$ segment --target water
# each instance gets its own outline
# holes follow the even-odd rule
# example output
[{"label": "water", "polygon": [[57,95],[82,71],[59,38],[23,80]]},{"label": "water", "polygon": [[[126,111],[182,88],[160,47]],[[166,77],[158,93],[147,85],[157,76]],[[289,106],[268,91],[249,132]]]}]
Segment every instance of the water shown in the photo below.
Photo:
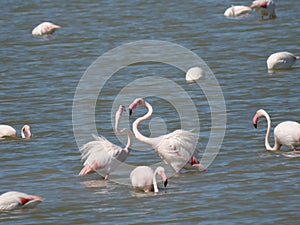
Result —
[{"label": "water", "polygon": [[[156,1],[69,1],[2,1],[0,26],[1,36],[1,112],[1,123],[13,125],[18,131],[23,124],[30,124],[34,135],[30,141],[14,140],[1,140],[0,177],[0,192],[15,190],[42,196],[47,199],[35,209],[0,213],[1,224],[157,224],[180,224],[184,222],[192,224],[296,224],[299,220],[299,159],[284,149],[273,154],[264,150],[265,120],[260,120],[258,130],[253,129],[251,119],[258,108],[265,108],[270,114],[274,125],[285,120],[299,120],[299,62],[290,70],[280,71],[270,74],[266,69],[266,59],[273,52],[286,50],[299,55],[300,6],[292,1],[277,1],[277,19],[260,21],[256,13],[242,19],[228,19],[223,16],[225,9],[233,4],[241,4],[236,1],[176,1],[168,2]],[[226,103],[227,121],[225,137],[219,153],[209,168],[209,173],[184,172],[170,178],[168,188],[157,195],[136,193],[128,186],[113,181],[103,182],[98,174],[91,174],[85,177],[76,177],[81,168],[80,157],[72,127],[72,105],[77,85],[87,68],[102,54],[120,45],[145,39],[168,41],[183,46],[201,57],[213,71],[222,89]],[[125,85],[137,79],[152,75],[161,76],[176,82],[188,92],[196,105],[201,127],[199,148],[205,150],[210,132],[210,109],[205,97],[197,85],[185,83],[183,72],[168,65],[156,63],[141,63],[124,68],[116,73],[105,87],[97,102],[95,119],[98,132],[116,144],[122,145],[113,132],[110,112],[114,99]],[[171,104],[163,104],[163,100],[154,97],[148,99],[156,109],[149,130],[146,122],[141,127],[143,133],[155,136],[180,128],[180,118]],[[145,151],[133,151],[126,161],[129,165],[150,165],[160,160],[153,150]],[[53,36],[42,38],[31,37],[33,27],[43,21],[51,21],[62,26]],[[135,118],[143,113],[143,109],[136,111]],[[135,142],[135,149],[142,145]]]}]

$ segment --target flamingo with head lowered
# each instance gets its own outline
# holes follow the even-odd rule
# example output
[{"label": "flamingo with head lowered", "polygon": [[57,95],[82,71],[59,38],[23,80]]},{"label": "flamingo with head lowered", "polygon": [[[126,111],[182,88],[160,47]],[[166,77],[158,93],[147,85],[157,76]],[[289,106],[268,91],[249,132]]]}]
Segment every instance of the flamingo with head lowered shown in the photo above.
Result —
[{"label": "flamingo with head lowered", "polygon": [[58,28],[62,28],[58,25],[54,24],[50,22],[44,22],[35,27],[32,31],[32,35],[35,36],[50,35],[54,33]]},{"label": "flamingo with head lowered", "polygon": [[167,177],[165,173],[165,169],[161,166],[157,167],[155,171],[153,172],[152,168],[151,168],[147,166],[139,166],[132,170],[132,171],[130,175],[130,178],[132,185],[136,190],[140,190],[145,192],[149,192],[153,191],[155,192],[159,192],[156,180],[156,176],[157,174],[161,176],[165,188],[167,185],[168,181]]},{"label": "flamingo with head lowered", "polygon": [[181,130],[183,129],[176,130],[171,133],[154,138],[150,138],[143,135],[139,132],[138,127],[139,123],[144,121],[151,117],[153,110],[152,106],[142,98],[136,98],[133,102],[129,107],[129,112],[131,116],[133,110],[138,107],[148,107],[148,112],[144,116],[139,118],[134,121],[133,126],[133,132],[136,138],[140,141],[150,145],[158,154],[161,158],[177,172],[183,167],[187,169],[194,168],[201,170],[206,170],[194,156],[195,148],[195,144],[197,140],[196,136],[191,131]]},{"label": "flamingo with head lowered", "polygon": [[255,9],[260,15],[262,20],[264,16],[269,16],[269,19],[275,19],[276,17],[275,10],[276,6],[274,1],[272,0],[254,0],[250,7],[251,9]]},{"label": "flamingo with head lowered", "polygon": [[[17,134],[16,130],[12,127],[8,125],[0,125],[0,138],[7,138],[5,137],[17,138]],[[24,125],[21,129],[21,137],[24,139],[30,139],[32,136],[32,134],[30,130],[30,126],[28,125]]]},{"label": "flamingo with head lowered", "polygon": [[126,134],[128,139],[127,144],[124,149],[112,143],[105,138],[100,136],[101,137],[94,136],[95,140],[87,143],[80,148],[81,156],[81,160],[84,161],[84,166],[80,172],[78,176],[83,176],[88,173],[92,171],[98,171],[105,174],[104,179],[107,180],[109,176],[109,174],[113,171],[118,167],[120,163],[125,161],[130,151],[130,147],[132,143],[132,137],[131,132],[127,129],[123,129],[119,132],[119,123],[125,108],[124,106],[120,105],[116,113],[115,120],[115,131],[117,135],[121,135]]},{"label": "flamingo with head lowered", "polygon": [[269,142],[270,138],[271,126],[271,121],[270,117],[266,111],[262,109],[258,110],[253,118],[253,123],[256,129],[257,127],[257,123],[259,118],[264,116],[267,120],[267,132],[265,138],[265,145],[266,149],[270,151],[274,151],[279,150],[282,145],[286,146],[295,151],[297,146],[300,146],[300,124],[294,121],[288,121],[282,122],[275,127],[274,132],[274,137],[275,143],[274,147],[271,147]]},{"label": "flamingo with head lowered", "polygon": [[7,211],[24,208],[30,208],[35,206],[41,202],[45,199],[39,196],[31,195],[25,193],[14,191],[9,191],[0,195],[0,211]]}]

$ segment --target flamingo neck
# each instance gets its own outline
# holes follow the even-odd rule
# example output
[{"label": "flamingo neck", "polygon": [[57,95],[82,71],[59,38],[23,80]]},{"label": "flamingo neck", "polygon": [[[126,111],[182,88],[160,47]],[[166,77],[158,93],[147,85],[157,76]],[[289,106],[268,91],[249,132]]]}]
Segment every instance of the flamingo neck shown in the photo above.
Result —
[{"label": "flamingo neck", "polygon": [[275,143],[274,147],[271,147],[270,145],[270,141],[271,125],[271,121],[270,117],[266,112],[264,115],[267,120],[267,130],[265,138],[265,145],[266,149],[270,151],[274,151],[278,150],[279,146],[278,148],[278,143],[277,143],[275,138]]},{"label": "flamingo neck", "polygon": [[157,170],[156,169],[153,175],[153,182],[154,192],[157,192],[155,193],[159,192],[156,179]]},{"label": "flamingo neck", "polygon": [[152,113],[153,113],[153,109],[151,105],[147,102],[145,102],[145,106],[147,107],[148,111],[145,115],[135,120],[133,124],[133,132],[135,136],[139,141],[152,145],[152,139],[145,136],[140,133],[138,129],[138,125],[142,122],[146,120],[151,117]]},{"label": "flamingo neck", "polygon": [[121,130],[120,132],[119,127],[120,117],[118,118],[116,118],[115,125],[115,131],[117,135],[122,135],[126,134],[127,136],[127,143],[125,147],[125,150],[127,150],[127,152],[132,144],[132,136],[131,132],[127,129],[126,128]]}]

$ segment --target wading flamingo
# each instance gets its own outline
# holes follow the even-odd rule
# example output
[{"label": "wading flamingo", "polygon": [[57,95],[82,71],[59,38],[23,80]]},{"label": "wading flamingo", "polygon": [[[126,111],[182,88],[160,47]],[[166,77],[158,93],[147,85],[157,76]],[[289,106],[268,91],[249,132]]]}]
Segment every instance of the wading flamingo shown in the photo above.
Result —
[{"label": "wading flamingo", "polygon": [[153,110],[152,106],[141,98],[136,98],[133,102],[129,107],[129,114],[131,115],[133,110],[138,107],[144,106],[148,108],[148,112],[144,116],[139,118],[134,121],[133,126],[133,132],[136,138],[140,141],[150,145],[157,152],[159,156],[177,172],[183,167],[187,169],[196,168],[199,170],[206,170],[194,156],[195,146],[197,142],[196,136],[190,131],[183,130],[179,129],[169,134],[163,135],[155,138],[151,138],[144,136],[138,131],[138,127],[139,123],[144,121],[151,117]]},{"label": "wading flamingo", "polygon": [[49,35],[54,33],[56,29],[61,28],[61,26],[48,22],[44,22],[35,27],[32,31],[32,35],[35,36]]},{"label": "wading flamingo", "polygon": [[[17,134],[16,130],[12,127],[8,125],[0,125],[0,138],[4,138],[8,137],[17,138]],[[28,125],[24,125],[21,129],[21,137],[24,139],[30,139],[32,136],[32,134],[30,130],[30,126]]]},{"label": "wading flamingo", "polygon": [[296,63],[296,61],[300,59],[300,57],[293,54],[289,52],[278,52],[270,55],[267,60],[267,66],[269,70],[278,69],[286,69],[292,67],[292,65]]},{"label": "wading flamingo", "polygon": [[271,126],[271,121],[270,117],[266,111],[262,109],[258,110],[253,118],[253,124],[256,129],[257,127],[257,123],[259,118],[263,116],[267,119],[267,132],[265,138],[265,146],[267,150],[271,151],[275,151],[280,149],[281,145],[282,145],[286,146],[295,151],[297,146],[300,146],[300,124],[294,121],[288,121],[282,122],[275,127],[274,132],[274,139],[275,143],[274,147],[271,147],[269,142],[270,138]]},{"label": "wading flamingo", "polygon": [[256,0],[255,2],[254,0],[250,7],[251,9],[255,9],[255,11],[256,11],[260,14],[261,18],[262,20],[264,16],[269,16],[269,19],[275,19],[276,17],[275,10],[276,6],[274,1],[272,0]]},{"label": "wading flamingo", "polygon": [[247,14],[249,12],[253,9],[249,8],[251,7],[239,5],[237,6],[232,5],[231,7],[226,9],[224,13],[225,16],[230,17],[235,17]]},{"label": "wading flamingo", "polygon": [[137,190],[148,192],[154,191],[155,192],[159,192],[156,180],[156,176],[157,174],[161,176],[165,188],[167,185],[168,181],[167,177],[165,173],[165,169],[161,166],[157,167],[155,171],[153,172],[152,168],[151,168],[147,166],[137,166],[130,174],[130,178],[132,186]]},{"label": "wading flamingo", "polygon": [[126,134],[128,138],[127,144],[124,149],[112,143],[105,138],[101,136],[100,137],[94,136],[95,140],[87,143],[80,148],[81,156],[81,160],[84,161],[84,166],[80,172],[78,176],[83,176],[92,171],[98,170],[102,173],[105,174],[104,179],[107,180],[109,176],[110,172],[114,171],[118,166],[122,162],[124,162],[128,155],[130,151],[130,147],[132,143],[132,137],[131,132],[127,129],[123,129],[119,132],[119,123],[125,108],[124,106],[120,105],[116,113],[115,120],[115,131],[117,135],[121,135]]},{"label": "wading flamingo", "polygon": [[9,191],[0,195],[0,211],[7,211],[17,209],[26,208],[30,208],[35,206],[45,200],[42,197],[33,195],[29,195],[25,193],[14,191]]}]

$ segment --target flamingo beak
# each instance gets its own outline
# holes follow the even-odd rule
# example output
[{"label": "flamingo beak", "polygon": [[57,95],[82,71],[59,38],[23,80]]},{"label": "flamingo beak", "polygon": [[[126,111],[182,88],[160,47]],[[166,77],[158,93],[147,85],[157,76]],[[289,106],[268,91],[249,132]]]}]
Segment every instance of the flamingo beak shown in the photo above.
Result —
[{"label": "flamingo beak", "polygon": [[168,183],[168,179],[165,179],[163,183],[164,185],[164,187],[166,187]]},{"label": "flamingo beak", "polygon": [[132,109],[129,109],[129,114],[131,117],[132,113]]},{"label": "flamingo beak", "polygon": [[253,119],[253,124],[255,128],[257,128],[258,116],[257,114],[256,114]]}]

